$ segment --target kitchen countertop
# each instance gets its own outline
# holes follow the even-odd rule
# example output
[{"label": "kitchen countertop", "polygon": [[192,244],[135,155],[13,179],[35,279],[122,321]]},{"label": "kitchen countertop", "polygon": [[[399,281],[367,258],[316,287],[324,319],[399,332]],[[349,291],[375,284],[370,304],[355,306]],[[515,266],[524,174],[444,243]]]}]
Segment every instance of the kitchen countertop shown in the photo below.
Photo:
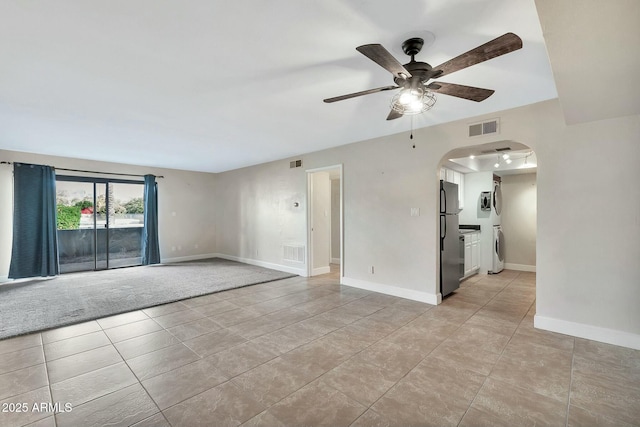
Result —
[{"label": "kitchen countertop", "polygon": [[459,233],[461,234],[465,234],[476,233],[480,232],[480,230],[470,229],[459,229]]}]

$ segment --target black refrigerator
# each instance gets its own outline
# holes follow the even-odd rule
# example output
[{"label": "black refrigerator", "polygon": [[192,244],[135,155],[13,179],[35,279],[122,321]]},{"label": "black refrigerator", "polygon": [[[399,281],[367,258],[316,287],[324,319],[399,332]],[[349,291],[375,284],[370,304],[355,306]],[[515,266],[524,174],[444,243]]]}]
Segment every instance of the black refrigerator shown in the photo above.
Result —
[{"label": "black refrigerator", "polygon": [[463,261],[460,256],[459,227],[458,212],[458,185],[453,183],[447,182],[441,180],[440,185],[440,291],[443,297],[448,295],[459,288],[461,273],[461,264]]}]

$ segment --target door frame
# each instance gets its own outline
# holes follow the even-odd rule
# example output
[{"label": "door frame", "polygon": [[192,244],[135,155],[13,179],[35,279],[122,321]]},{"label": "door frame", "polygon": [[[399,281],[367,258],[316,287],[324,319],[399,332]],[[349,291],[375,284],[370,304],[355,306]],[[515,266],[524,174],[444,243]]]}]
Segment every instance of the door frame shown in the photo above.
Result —
[{"label": "door frame", "polygon": [[338,170],[340,183],[339,188],[340,192],[339,197],[340,204],[339,208],[340,238],[339,247],[340,245],[340,283],[344,275],[344,197],[343,163],[330,166],[310,169],[306,170],[307,189],[306,200],[306,227],[307,231],[306,246],[306,276],[311,278],[313,270],[313,254],[311,226],[312,222],[313,197],[312,174],[319,172],[326,172],[332,170]]},{"label": "door frame", "polygon": [[[94,208],[93,221],[93,243],[94,247],[93,260],[94,266],[93,270],[82,270],[85,271],[103,271],[121,267],[110,267],[109,236],[110,236],[109,219],[109,184],[127,184],[144,185],[144,181],[128,180],[130,179],[108,178],[83,176],[67,175],[56,175],[56,181],[88,183],[93,184],[93,204]],[[105,254],[105,268],[98,268],[98,230],[96,222],[97,218],[97,213],[95,209],[97,202],[97,184],[105,184],[106,221],[105,227],[106,231]]]}]

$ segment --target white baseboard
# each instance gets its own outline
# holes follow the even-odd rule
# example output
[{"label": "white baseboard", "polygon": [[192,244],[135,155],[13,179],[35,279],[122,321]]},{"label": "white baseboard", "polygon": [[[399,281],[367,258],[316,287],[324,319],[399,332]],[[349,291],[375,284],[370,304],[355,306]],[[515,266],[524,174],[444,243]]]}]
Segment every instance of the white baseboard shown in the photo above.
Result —
[{"label": "white baseboard", "polygon": [[11,279],[8,278],[8,276],[0,276],[0,283],[7,282],[11,280]]},{"label": "white baseboard", "polygon": [[312,276],[326,274],[330,273],[330,266],[326,266],[324,267],[314,268],[312,271]]},{"label": "white baseboard", "polygon": [[558,319],[535,315],[534,320],[534,325],[536,328],[601,342],[630,348],[640,350],[640,335],[622,331],[616,330],[585,324]]},{"label": "white baseboard", "polygon": [[536,272],[536,266],[534,265],[528,265],[509,263],[505,263],[504,266],[505,269],[520,271],[529,272]]},{"label": "white baseboard", "polygon": [[399,297],[416,301],[427,303],[435,306],[441,302],[441,294],[434,294],[402,288],[395,286],[371,282],[353,278],[343,277],[341,281],[341,284],[348,286],[371,291]]},{"label": "white baseboard", "polygon": [[340,264],[340,258],[331,258],[330,263],[335,264]]},{"label": "white baseboard", "polygon": [[272,263],[263,261],[245,258],[229,255],[217,253],[215,256],[221,258],[253,265],[294,274],[301,276],[306,277],[306,268],[302,267],[294,267]]},{"label": "white baseboard", "polygon": [[172,263],[190,261],[199,260],[218,257],[216,256],[218,255],[214,253],[211,253],[207,254],[203,254],[187,256],[167,258],[161,258],[161,263]]}]

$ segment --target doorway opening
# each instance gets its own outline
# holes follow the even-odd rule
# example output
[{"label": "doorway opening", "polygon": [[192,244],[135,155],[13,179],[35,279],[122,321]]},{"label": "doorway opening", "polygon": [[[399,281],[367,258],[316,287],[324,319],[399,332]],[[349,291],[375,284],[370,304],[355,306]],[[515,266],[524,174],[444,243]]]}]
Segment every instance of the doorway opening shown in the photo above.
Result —
[{"label": "doorway opening", "polygon": [[138,181],[58,175],[56,179],[57,219],[57,230],[60,272],[64,273],[99,270],[142,265],[142,234],[144,226],[144,184]]},{"label": "doorway opening", "polygon": [[307,276],[313,276],[329,273],[338,269],[339,263],[340,278],[343,278],[344,268],[343,222],[343,194],[342,165],[336,165],[323,168],[307,170]]},{"label": "doorway opening", "polygon": [[[441,182],[456,184],[458,193],[456,242],[457,250],[446,253],[441,250],[438,259],[438,281],[442,280],[443,273],[442,264],[456,263],[460,282],[472,282],[488,274],[500,274],[504,269],[525,272],[536,272],[537,200],[537,159],[534,151],[527,145],[515,141],[505,140],[490,143],[455,149],[447,153],[440,162],[437,185]],[[441,246],[443,230],[440,226],[438,247]],[[451,253],[458,254],[456,259],[451,260]]]}]

